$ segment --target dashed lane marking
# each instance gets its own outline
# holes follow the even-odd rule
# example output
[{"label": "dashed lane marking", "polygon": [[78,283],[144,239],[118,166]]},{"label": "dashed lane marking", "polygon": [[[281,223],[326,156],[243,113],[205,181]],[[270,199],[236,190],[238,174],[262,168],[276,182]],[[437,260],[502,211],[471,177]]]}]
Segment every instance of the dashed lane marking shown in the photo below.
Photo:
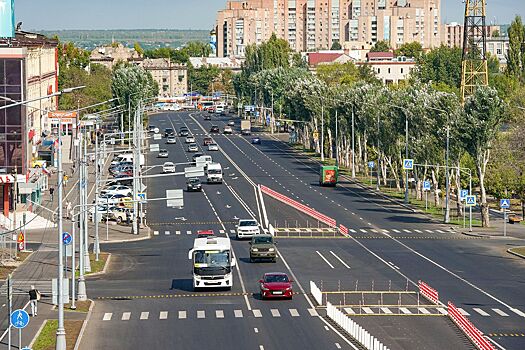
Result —
[{"label": "dashed lane marking", "polygon": [[491,309],[499,315],[504,317],[508,317],[510,315],[501,310],[497,308],[496,308]]},{"label": "dashed lane marking", "polygon": [[298,317],[300,316],[297,310],[298,309],[289,309],[290,315],[293,317]]},{"label": "dashed lane marking", "polygon": [[112,317],[112,313],[105,313],[103,317],[103,321],[110,321]]},{"label": "dashed lane marking", "polygon": [[278,309],[271,309],[271,313],[273,317],[281,317],[280,313]]},{"label": "dashed lane marking", "polygon": [[355,312],[352,308],[348,307],[343,309],[346,311],[344,312],[348,312],[347,313],[352,315],[356,313]]},{"label": "dashed lane marking", "polygon": [[488,313],[483,310],[479,308],[473,308],[474,312],[475,311],[482,316],[486,316],[484,317],[491,316]]},{"label": "dashed lane marking", "polygon": [[308,311],[310,315],[310,316],[315,317],[319,316],[318,315],[318,312],[314,309],[308,309]]},{"label": "dashed lane marking", "polygon": [[430,314],[430,312],[425,308],[422,307],[418,308],[419,312],[421,312],[423,314]]},{"label": "dashed lane marking", "polygon": [[370,309],[372,308],[367,307],[363,307],[363,311],[367,314],[371,314],[375,313]]},{"label": "dashed lane marking", "polygon": [[404,314],[412,314],[412,312],[408,309],[404,307],[399,308],[399,310]]},{"label": "dashed lane marking", "polygon": [[224,311],[222,310],[217,310],[215,311],[216,317],[216,318],[221,319],[225,318],[224,317]]},{"label": "dashed lane marking", "polygon": [[381,307],[381,311],[382,309],[383,313],[388,314],[392,314],[392,312],[389,308],[385,307]]},{"label": "dashed lane marking", "polygon": [[205,318],[205,311],[203,310],[198,310],[197,313],[197,317],[198,319],[202,319]]},{"label": "dashed lane marking", "polygon": [[149,317],[149,312],[141,312],[140,316],[140,320],[147,320]]},{"label": "dashed lane marking", "polygon": [[458,311],[464,316],[470,316],[470,314],[463,309],[462,308],[458,308]]},{"label": "dashed lane marking", "polygon": [[176,232],[176,235],[180,235],[181,233],[180,229],[179,231],[178,229]]},{"label": "dashed lane marking", "polygon": [[437,311],[442,314],[445,315],[449,314],[448,313],[446,309],[444,308],[440,308],[442,307],[438,308],[437,307]]},{"label": "dashed lane marking", "polygon": [[258,309],[253,309],[252,311],[255,318],[261,318],[262,316],[262,314],[260,310]]},{"label": "dashed lane marking", "polygon": [[121,320],[125,321],[129,320],[131,316],[131,312],[124,312],[122,315],[122,316]]},{"label": "dashed lane marking", "polygon": [[170,231],[165,231],[165,235],[170,235]]},{"label": "dashed lane marking", "polygon": [[235,311],[234,309],[234,314],[235,318],[242,318],[243,316],[243,311],[238,309],[236,309]]},{"label": "dashed lane marking", "polygon": [[191,232],[193,232],[189,230],[187,231],[186,232],[187,235],[191,235]]},{"label": "dashed lane marking", "polygon": [[168,317],[168,312],[166,311],[161,311],[159,315],[159,319],[162,320],[167,319]]},{"label": "dashed lane marking", "polygon": [[155,235],[159,235],[159,231],[154,231],[153,234]]},{"label": "dashed lane marking", "polygon": [[519,333],[489,333],[488,336],[493,337],[525,337],[525,333],[521,332],[522,333],[518,332]]}]

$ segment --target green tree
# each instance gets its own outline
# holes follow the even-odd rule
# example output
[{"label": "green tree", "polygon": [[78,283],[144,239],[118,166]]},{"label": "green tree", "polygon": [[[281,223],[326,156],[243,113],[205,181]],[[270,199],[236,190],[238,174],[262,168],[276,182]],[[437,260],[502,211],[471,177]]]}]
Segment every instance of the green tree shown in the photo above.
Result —
[{"label": "green tree", "polygon": [[[159,92],[158,84],[154,81],[152,75],[141,67],[132,65],[132,66],[123,65],[113,71],[113,77],[111,86],[114,97],[118,98],[119,103],[127,106],[129,103],[132,111],[136,110],[140,102],[157,96]],[[129,115],[125,113],[124,126],[120,126],[122,131],[128,124]]]},{"label": "green tree", "polygon": [[212,49],[210,45],[207,43],[202,42],[198,41],[190,41],[185,44],[185,46],[180,50],[186,53],[189,57],[207,57],[212,53]]},{"label": "green tree", "polygon": [[377,41],[374,45],[370,50],[370,52],[388,52],[390,49],[390,45],[388,41],[382,40],[384,41]]},{"label": "green tree", "polygon": [[414,71],[415,76],[422,82],[443,83],[451,87],[459,88],[461,81],[462,54],[461,49],[456,47],[450,48],[442,44],[439,48],[436,48],[421,56],[417,60],[417,67]]},{"label": "green tree", "polygon": [[359,72],[355,65],[351,61],[346,63],[338,63],[318,65],[316,72],[317,77],[326,83],[327,85],[336,86],[343,84],[344,85],[353,85],[359,78]]},{"label": "green tree", "polygon": [[134,50],[142,57],[144,54],[144,50],[138,42],[135,42],[134,45]]},{"label": "green tree", "polygon": [[418,42],[413,41],[415,42],[406,43],[402,44],[399,48],[394,51],[396,56],[403,56],[415,58],[419,58],[422,55],[423,51],[422,45]]},{"label": "green tree", "polygon": [[146,50],[144,53],[144,57],[149,58],[166,58],[170,59],[174,63],[189,64],[189,55],[186,51],[182,50],[178,50],[170,48],[156,48],[158,49]]},{"label": "green tree", "polygon": [[487,167],[490,158],[492,147],[502,124],[507,114],[507,107],[503,100],[499,98],[496,90],[492,88],[479,87],[472,96],[468,97],[465,102],[463,114],[458,122],[458,131],[466,151],[474,160],[480,188],[480,204],[483,227],[489,227],[490,223],[485,182]]},{"label": "green tree", "polygon": [[509,49],[507,55],[507,68],[506,72],[507,74],[523,80],[525,76],[525,28],[523,24],[520,16],[516,16],[516,18],[512,22],[510,26],[508,31],[509,37]]},{"label": "green tree", "polygon": [[221,73],[220,69],[214,66],[204,65],[197,69],[190,67],[188,74],[188,79],[189,83],[192,87],[193,91],[197,91],[205,95],[209,94],[213,91],[218,91],[223,89],[218,85],[215,87],[215,82],[219,82]]},{"label": "green tree", "polygon": [[330,49],[331,50],[341,50],[342,48],[341,43],[340,45],[339,41],[334,41]]}]

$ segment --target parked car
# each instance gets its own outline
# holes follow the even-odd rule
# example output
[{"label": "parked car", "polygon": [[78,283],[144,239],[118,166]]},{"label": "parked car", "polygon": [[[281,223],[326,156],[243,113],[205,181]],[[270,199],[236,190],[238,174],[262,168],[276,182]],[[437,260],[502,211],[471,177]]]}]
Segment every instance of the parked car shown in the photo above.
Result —
[{"label": "parked car", "polygon": [[224,127],[224,129],[223,133],[226,134],[232,134],[233,132],[232,128],[230,127],[232,126],[228,126],[228,125]]},{"label": "parked car", "polygon": [[160,158],[168,158],[169,154],[168,150],[164,149],[161,149],[159,152],[157,157]]},{"label": "parked car", "polygon": [[126,221],[127,217],[132,217],[133,210],[129,208],[114,206],[115,207],[110,207],[110,208],[103,218],[107,216],[109,220],[112,220],[118,222],[116,223],[121,223]]},{"label": "parked car", "polygon": [[166,138],[170,136],[174,136],[175,134],[175,132],[173,128],[166,128],[164,134],[164,135]]},{"label": "parked car", "polygon": [[132,172],[133,170],[133,166],[131,165],[123,165],[111,169],[108,171],[113,175],[125,172]]},{"label": "parked car", "polygon": [[212,125],[211,130],[210,128],[210,133],[219,133],[220,131],[219,127],[216,125]]},{"label": "parked car", "polygon": [[104,214],[107,213],[108,209],[108,206],[104,204],[101,204],[96,206],[91,206],[88,210],[88,217],[91,221],[93,219],[95,212],[96,209],[99,217],[100,220]]},{"label": "parked car", "polygon": [[186,137],[185,142],[185,143],[189,144],[187,143],[195,143],[195,137],[191,135],[190,135]]},{"label": "parked car", "polygon": [[117,194],[122,194],[126,196],[131,196],[132,194],[132,190],[130,187],[118,185],[114,185],[106,188],[101,191],[101,194],[112,194],[110,195]]},{"label": "parked car", "polygon": [[292,299],[293,295],[292,285],[293,281],[288,277],[286,273],[276,272],[270,273],[265,273],[260,281],[259,279],[261,297],[262,299],[273,298],[287,298]]},{"label": "parked car", "polygon": [[155,132],[153,131],[157,128],[156,127],[155,125],[151,125],[151,123],[148,127],[148,132]]},{"label": "parked car", "polygon": [[176,171],[176,167],[174,163],[172,162],[165,162],[163,165],[163,173],[174,173]]},{"label": "parked car", "polygon": [[121,204],[127,199],[127,200],[131,200],[132,199],[128,196],[121,194],[105,194],[100,196],[99,197],[98,204],[116,205]]},{"label": "parked car", "polygon": [[189,144],[188,148],[188,152],[198,152],[199,149],[197,144],[195,143],[191,143],[193,144]]},{"label": "parked car", "polygon": [[203,145],[208,145],[212,143],[213,143],[213,139],[210,137],[205,137],[203,140]]},{"label": "parked car", "polygon": [[167,144],[176,144],[177,139],[176,138],[175,136],[169,136],[166,141]]},{"label": "parked car", "polygon": [[106,183],[106,187],[108,187],[116,185],[120,185],[130,187],[134,186],[133,185],[133,181],[132,179],[124,180],[115,179]]},{"label": "parked car", "polygon": [[254,144],[261,144],[261,139],[259,137],[255,137],[251,139],[251,143]]},{"label": "parked car", "polygon": [[201,182],[199,178],[189,178],[187,181],[187,191],[201,191],[202,189],[202,187]]},{"label": "parked car", "polygon": [[235,124],[234,120],[229,120],[227,124],[228,126],[232,126],[232,128]]},{"label": "parked car", "polygon": [[272,261],[272,262],[276,262],[276,258],[277,258],[275,242],[273,236],[270,234],[260,234],[252,237],[252,239],[250,242],[250,262],[253,262],[257,259],[268,259]]},{"label": "parked car", "polygon": [[237,227],[236,234],[237,239],[247,238],[246,237],[250,238],[256,235],[260,234],[260,229],[258,224],[256,220],[252,219],[240,219],[236,227]]},{"label": "parked car", "polygon": [[211,143],[209,144],[208,145],[208,151],[218,151],[219,149],[217,144],[215,143]]},{"label": "parked car", "polygon": [[115,179],[124,178],[132,177],[133,175],[133,171],[131,170],[127,170],[129,171],[124,171],[113,174],[113,176]]}]

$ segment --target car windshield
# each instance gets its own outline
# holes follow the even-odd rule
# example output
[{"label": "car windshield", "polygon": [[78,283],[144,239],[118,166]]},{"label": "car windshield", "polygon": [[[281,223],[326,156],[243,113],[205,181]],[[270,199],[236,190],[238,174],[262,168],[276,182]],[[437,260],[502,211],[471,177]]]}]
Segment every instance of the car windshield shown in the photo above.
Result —
[{"label": "car windshield", "polygon": [[272,237],[268,236],[261,236],[259,237],[254,237],[254,244],[271,244],[272,242]]},{"label": "car windshield", "polygon": [[163,153],[167,153],[168,151],[164,149],[161,149],[160,152]]},{"label": "car windshield", "polygon": [[228,267],[230,263],[230,254],[228,250],[223,251],[217,250],[212,250],[208,251],[195,251],[194,258],[195,267]]},{"label": "car windshield", "polygon": [[173,129],[169,128],[167,128],[166,127],[165,132],[173,132]]},{"label": "car windshield", "polygon": [[283,282],[289,282],[288,277],[287,275],[281,274],[275,275],[265,275],[264,280],[265,283],[273,283],[278,282],[276,283]]},{"label": "car windshield", "polygon": [[239,224],[239,226],[257,226],[257,222],[253,220],[247,220],[245,221],[241,221]]},{"label": "car windshield", "polygon": [[217,144],[213,143],[209,144],[209,147],[217,147]]}]

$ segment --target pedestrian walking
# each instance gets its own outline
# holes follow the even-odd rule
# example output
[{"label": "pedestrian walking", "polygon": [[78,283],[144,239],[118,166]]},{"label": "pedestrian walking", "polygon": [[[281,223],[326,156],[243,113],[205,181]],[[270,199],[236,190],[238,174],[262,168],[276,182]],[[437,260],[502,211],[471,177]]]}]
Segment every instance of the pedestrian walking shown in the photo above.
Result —
[{"label": "pedestrian walking", "polygon": [[66,216],[69,220],[71,217],[71,213],[72,205],[70,201],[66,201]]},{"label": "pedestrian walking", "polygon": [[29,295],[31,308],[31,312],[33,317],[37,316],[38,308],[38,301],[40,300],[41,296],[40,292],[36,289],[34,285],[31,285],[30,289],[28,293]]},{"label": "pedestrian walking", "polygon": [[68,182],[69,177],[67,176],[69,175],[65,174],[63,176],[63,183],[64,187],[66,187]]},{"label": "pedestrian walking", "polygon": [[54,187],[50,187],[49,190],[50,195],[51,199],[52,202],[54,198],[54,189],[55,191]]}]

